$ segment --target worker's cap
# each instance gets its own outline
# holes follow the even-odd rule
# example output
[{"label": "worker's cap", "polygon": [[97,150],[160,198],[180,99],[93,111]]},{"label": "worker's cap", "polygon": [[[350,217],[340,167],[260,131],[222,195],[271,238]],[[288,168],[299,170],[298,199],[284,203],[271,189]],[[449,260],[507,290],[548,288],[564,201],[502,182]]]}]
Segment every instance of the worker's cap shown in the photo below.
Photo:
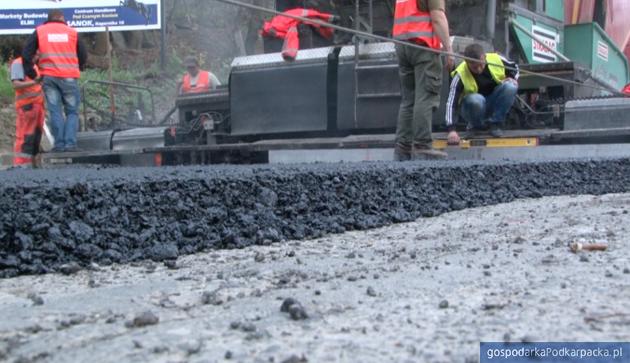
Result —
[{"label": "worker's cap", "polygon": [[184,61],[184,65],[187,67],[195,67],[199,65],[199,64],[196,58],[192,56],[188,56],[190,57],[186,57]]}]

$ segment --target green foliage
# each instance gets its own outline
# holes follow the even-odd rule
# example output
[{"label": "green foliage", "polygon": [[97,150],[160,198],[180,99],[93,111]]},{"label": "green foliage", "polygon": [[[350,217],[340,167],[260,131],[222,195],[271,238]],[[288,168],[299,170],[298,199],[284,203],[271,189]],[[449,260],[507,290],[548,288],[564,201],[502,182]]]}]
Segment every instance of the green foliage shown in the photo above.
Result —
[{"label": "green foliage", "polygon": [[[123,87],[116,87],[101,83],[99,82],[112,82],[128,84],[135,84],[134,76],[133,72],[119,67],[118,62],[114,59],[112,66],[111,80],[109,70],[92,69],[88,69],[82,72],[80,83],[83,91],[83,105],[90,112],[96,116],[92,116],[92,123],[88,128],[97,129],[109,128],[117,126],[116,123],[122,123],[124,120],[116,120],[120,113],[129,113],[127,105],[133,103],[133,97],[127,89]],[[115,111],[115,116],[111,117],[112,110]]]},{"label": "green foliage", "polygon": [[10,79],[9,68],[9,64],[2,63],[0,66],[0,98],[3,101],[12,99],[14,95],[14,91]]},{"label": "green foliage", "polygon": [[182,62],[179,58],[172,56],[168,60],[164,71],[157,60],[145,66],[132,58],[123,60],[116,57],[113,60],[111,79],[116,85],[110,85],[110,74],[108,70],[90,69],[83,72],[80,81],[83,92],[83,104],[86,108],[87,120],[87,128],[93,130],[142,126],[148,124],[155,124],[160,118],[174,103],[178,78],[183,69]]}]

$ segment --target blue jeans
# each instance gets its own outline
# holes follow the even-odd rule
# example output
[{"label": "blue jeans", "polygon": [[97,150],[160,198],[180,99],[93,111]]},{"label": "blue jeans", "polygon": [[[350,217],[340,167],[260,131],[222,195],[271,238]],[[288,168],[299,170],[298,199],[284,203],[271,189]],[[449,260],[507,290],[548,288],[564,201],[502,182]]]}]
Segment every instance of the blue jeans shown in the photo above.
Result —
[{"label": "blue jeans", "polygon": [[511,82],[506,82],[497,86],[491,94],[487,97],[477,93],[466,95],[462,101],[461,114],[462,118],[467,122],[469,126],[477,129],[485,127],[488,124],[502,124],[505,120],[506,116],[514,102],[518,88],[517,85]]},{"label": "blue jeans", "polygon": [[49,123],[54,139],[54,148],[59,151],[68,148],[75,148],[77,143],[76,138],[79,122],[79,116],[80,94],[78,84],[78,80],[73,78],[61,78],[46,76],[43,79],[43,89],[45,94],[47,109],[49,113]]}]

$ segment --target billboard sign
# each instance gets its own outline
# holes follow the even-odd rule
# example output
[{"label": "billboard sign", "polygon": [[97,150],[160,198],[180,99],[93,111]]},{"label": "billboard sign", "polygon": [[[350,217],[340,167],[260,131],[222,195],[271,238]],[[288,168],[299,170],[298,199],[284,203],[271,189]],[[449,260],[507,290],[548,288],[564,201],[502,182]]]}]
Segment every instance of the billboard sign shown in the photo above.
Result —
[{"label": "billboard sign", "polygon": [[39,25],[45,22],[49,10],[57,8],[63,11],[67,24],[81,32],[104,32],[107,27],[112,31],[161,29],[160,2],[163,0],[93,0],[89,1],[81,0],[29,0],[9,1],[5,0],[0,8],[0,35],[15,34],[30,34]]}]

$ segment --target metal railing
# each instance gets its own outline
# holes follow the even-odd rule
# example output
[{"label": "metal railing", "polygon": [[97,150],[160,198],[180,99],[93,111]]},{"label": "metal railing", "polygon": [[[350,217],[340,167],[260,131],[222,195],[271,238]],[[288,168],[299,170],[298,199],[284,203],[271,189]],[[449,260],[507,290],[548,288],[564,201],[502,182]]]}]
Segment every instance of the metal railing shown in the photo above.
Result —
[{"label": "metal railing", "polygon": [[[89,109],[102,117],[103,121],[109,117],[108,128],[113,128],[140,127],[157,125],[158,121],[155,112],[155,105],[153,93],[149,88],[121,82],[94,80],[88,80],[82,84],[81,89],[83,102],[82,103],[84,120],[80,127],[85,132]],[[148,94],[150,106],[149,115],[151,119],[146,120],[145,111],[146,107],[143,100],[142,93]],[[100,95],[99,99],[107,99],[108,103],[104,111],[105,106],[99,104],[93,101],[91,97],[94,93]],[[107,90],[93,90],[89,87],[96,85],[101,86]],[[129,102],[130,98],[137,98],[137,102]],[[119,90],[123,90],[127,95],[118,94]],[[124,101],[118,104],[116,104],[117,99]],[[129,107],[130,103],[133,107]]]}]

